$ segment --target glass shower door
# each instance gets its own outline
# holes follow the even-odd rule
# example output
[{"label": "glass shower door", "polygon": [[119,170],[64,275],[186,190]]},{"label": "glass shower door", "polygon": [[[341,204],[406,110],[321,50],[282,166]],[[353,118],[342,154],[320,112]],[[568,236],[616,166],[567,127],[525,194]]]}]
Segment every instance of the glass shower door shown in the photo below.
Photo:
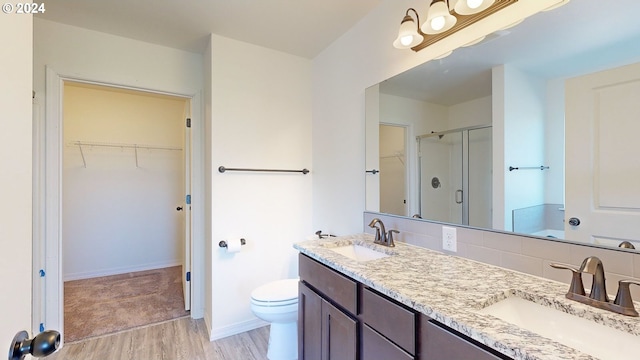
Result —
[{"label": "glass shower door", "polygon": [[439,221],[462,224],[463,218],[463,190],[462,175],[463,171],[462,156],[463,152],[462,143],[462,133],[452,133],[421,138],[419,144],[420,184],[420,214],[422,218]]},{"label": "glass shower door", "polygon": [[491,204],[492,176],[492,154],[491,127],[483,127],[453,130],[440,133],[423,135],[419,137],[419,154],[420,214],[422,218],[444,222],[490,228],[492,221]]}]

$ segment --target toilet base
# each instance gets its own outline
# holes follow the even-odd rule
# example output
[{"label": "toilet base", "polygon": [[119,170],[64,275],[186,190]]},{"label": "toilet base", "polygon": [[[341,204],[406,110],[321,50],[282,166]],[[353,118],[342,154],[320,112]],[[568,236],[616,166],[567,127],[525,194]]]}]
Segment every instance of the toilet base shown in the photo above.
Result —
[{"label": "toilet base", "polygon": [[270,360],[294,360],[298,359],[297,328],[297,321],[287,323],[272,323],[271,322],[267,358]]}]

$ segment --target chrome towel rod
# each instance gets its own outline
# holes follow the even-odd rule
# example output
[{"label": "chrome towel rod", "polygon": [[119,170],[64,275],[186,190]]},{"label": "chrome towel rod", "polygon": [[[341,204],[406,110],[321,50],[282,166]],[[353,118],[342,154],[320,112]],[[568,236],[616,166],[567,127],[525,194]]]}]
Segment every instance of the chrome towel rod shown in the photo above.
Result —
[{"label": "chrome towel rod", "polygon": [[301,170],[293,170],[271,169],[262,169],[240,168],[229,168],[222,166],[221,165],[218,169],[219,173],[223,173],[227,171],[238,171],[259,172],[276,172],[297,173],[307,174],[311,171],[305,168]]},{"label": "chrome towel rod", "polygon": [[531,169],[542,170],[549,169],[549,166],[527,167],[514,167],[510,166],[509,169],[509,171],[518,170],[527,170]]}]

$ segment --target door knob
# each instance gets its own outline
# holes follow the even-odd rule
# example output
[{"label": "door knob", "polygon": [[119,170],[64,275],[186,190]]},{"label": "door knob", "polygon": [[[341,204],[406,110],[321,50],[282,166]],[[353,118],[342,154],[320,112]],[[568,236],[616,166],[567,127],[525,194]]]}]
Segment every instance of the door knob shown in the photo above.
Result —
[{"label": "door knob", "polygon": [[182,211],[183,209],[184,208],[180,206],[176,208],[176,211]]},{"label": "door knob", "polygon": [[45,357],[53,353],[59,348],[60,342],[60,335],[57,331],[51,330],[46,330],[37,335],[33,339],[28,339],[28,333],[25,331],[18,332],[15,336],[10,347],[9,356],[9,360],[23,360],[27,355],[31,355],[37,358]]},{"label": "door knob", "polygon": [[579,226],[581,222],[580,221],[578,218],[573,217],[569,219],[569,225],[574,226]]}]

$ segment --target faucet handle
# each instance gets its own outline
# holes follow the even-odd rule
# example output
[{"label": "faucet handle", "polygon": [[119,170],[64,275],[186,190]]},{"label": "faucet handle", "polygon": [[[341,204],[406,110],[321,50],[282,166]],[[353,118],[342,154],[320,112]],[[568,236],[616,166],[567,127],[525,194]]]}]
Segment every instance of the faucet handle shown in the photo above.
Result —
[{"label": "faucet handle", "polygon": [[387,240],[387,246],[391,247],[395,247],[395,245],[393,237],[393,233],[397,233],[396,234],[400,233],[400,231],[393,229],[388,231]]},{"label": "faucet handle", "polygon": [[575,294],[585,296],[585,292],[583,283],[582,278],[582,270],[569,265],[555,263],[551,263],[550,266],[557,269],[564,269],[572,271],[572,279],[569,290],[567,295],[571,294]]},{"label": "faucet handle", "polygon": [[620,280],[617,294],[614,301],[614,304],[626,309],[632,313],[636,314],[632,316],[638,316],[638,314],[635,310],[633,301],[630,292],[629,285],[633,284],[640,285],[640,282],[632,280]]}]

